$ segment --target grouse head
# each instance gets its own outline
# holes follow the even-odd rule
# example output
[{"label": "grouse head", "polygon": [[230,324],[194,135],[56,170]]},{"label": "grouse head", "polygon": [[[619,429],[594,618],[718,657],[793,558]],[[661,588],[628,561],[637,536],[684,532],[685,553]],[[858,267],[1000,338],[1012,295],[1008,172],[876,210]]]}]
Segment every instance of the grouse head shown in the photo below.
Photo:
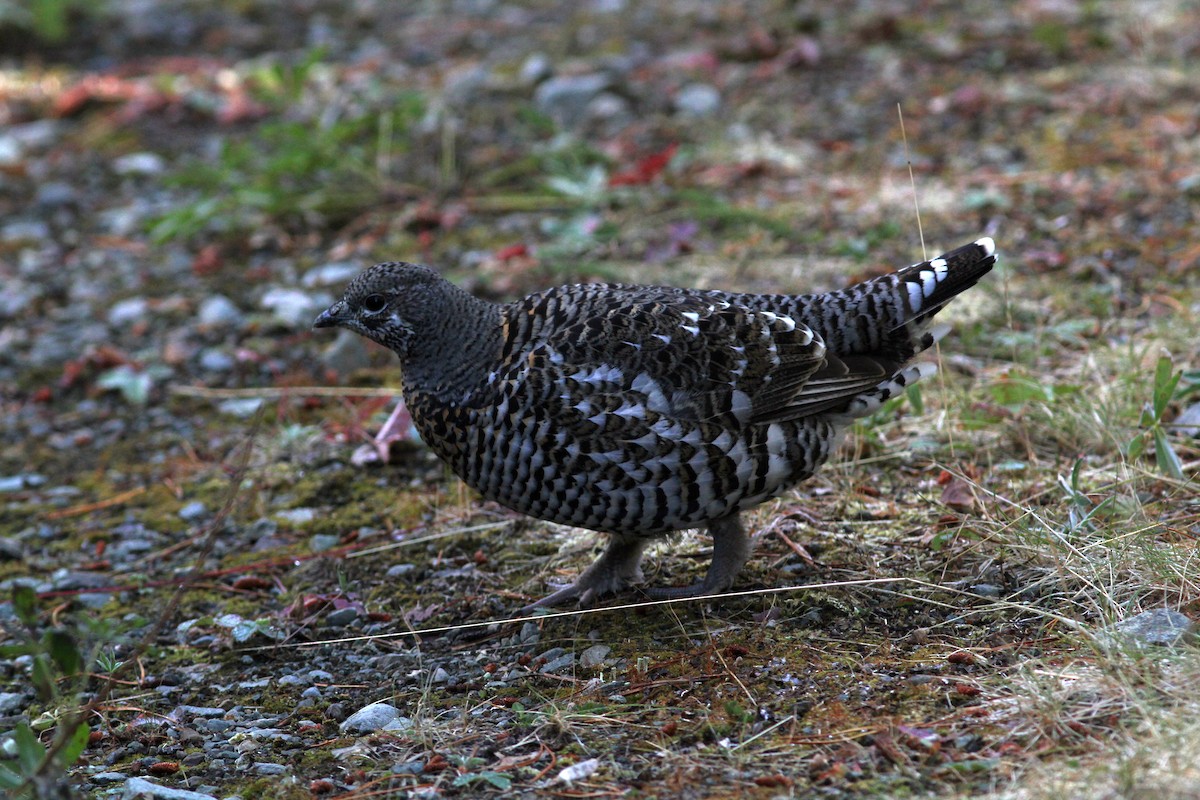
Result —
[{"label": "grouse head", "polygon": [[375,265],[353,279],[341,299],[320,314],[314,322],[314,328],[341,327],[364,336],[394,351],[403,359],[409,355],[417,335],[421,332],[438,328],[437,318],[449,312],[446,307],[447,293],[454,288],[429,267],[403,262],[389,262]]}]

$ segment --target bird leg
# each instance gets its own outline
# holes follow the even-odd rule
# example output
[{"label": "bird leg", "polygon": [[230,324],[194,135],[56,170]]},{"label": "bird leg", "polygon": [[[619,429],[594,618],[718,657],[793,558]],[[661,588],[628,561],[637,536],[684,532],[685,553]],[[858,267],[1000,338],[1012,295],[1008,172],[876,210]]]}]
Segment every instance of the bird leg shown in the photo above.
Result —
[{"label": "bird leg", "polygon": [[704,581],[686,587],[656,587],[645,590],[654,599],[676,599],[720,593],[730,589],[751,552],[752,546],[737,512],[708,523],[708,529],[713,538],[714,545],[712,561]]},{"label": "bird leg", "polygon": [[604,552],[575,582],[524,608],[521,612],[528,612],[538,608],[552,607],[577,598],[580,607],[588,606],[602,595],[618,591],[630,583],[643,581],[643,577],[639,564],[643,550],[650,540],[643,537],[626,537],[612,535]]}]

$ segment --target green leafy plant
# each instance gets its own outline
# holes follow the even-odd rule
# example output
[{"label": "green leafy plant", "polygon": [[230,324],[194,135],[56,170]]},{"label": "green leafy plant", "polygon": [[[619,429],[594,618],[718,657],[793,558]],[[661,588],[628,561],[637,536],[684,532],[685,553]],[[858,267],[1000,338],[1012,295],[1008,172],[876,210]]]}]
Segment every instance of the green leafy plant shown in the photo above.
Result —
[{"label": "green leafy plant", "polygon": [[280,107],[303,100],[304,91],[317,67],[325,62],[328,52],[327,47],[313,47],[297,61],[273,61],[262,65],[251,73],[256,98],[274,107]]},{"label": "green leafy plant", "polygon": [[1182,377],[1182,372],[1174,371],[1171,359],[1168,355],[1161,355],[1156,364],[1151,401],[1144,406],[1139,424],[1144,427],[1129,443],[1127,449],[1128,456],[1132,461],[1140,458],[1149,443],[1153,443],[1156,465],[1164,473],[1178,480],[1185,480],[1181,461],[1169,439],[1164,421],[1164,417]]},{"label": "green leafy plant", "polygon": [[414,93],[399,98],[390,110],[321,124],[308,120],[282,120],[265,123],[249,138],[226,138],[214,164],[198,160],[187,166],[172,181],[175,185],[195,191],[196,199],[164,214],[153,222],[150,233],[155,242],[189,238],[204,233],[241,234],[270,225],[291,229],[333,224],[349,219],[377,203],[385,190],[387,176],[380,172],[377,155],[395,150],[394,137],[422,112],[423,100]]},{"label": "green leafy plant", "polygon": [[[76,761],[87,745],[90,730],[81,714],[68,712],[50,716],[48,728],[55,729],[50,746],[43,745],[33,727],[22,721],[0,742],[0,789],[15,800],[42,796],[42,787],[62,780],[67,769]],[[0,646],[0,657],[9,658],[23,656],[30,659],[30,680],[40,699],[49,705],[63,698],[58,682],[84,676],[86,661],[72,632],[56,627],[41,631],[35,592],[29,586],[15,586],[12,593],[12,602],[15,615],[24,627],[22,642]]]},{"label": "green leafy plant", "polygon": [[76,18],[95,18],[103,12],[104,0],[25,0],[19,3],[12,0],[0,0],[0,24],[9,24],[32,33],[34,37],[46,43],[57,44],[65,42],[71,33],[72,22]]},{"label": "green leafy plant", "polygon": [[510,789],[512,781],[510,777],[502,773],[491,770],[478,770],[485,763],[483,759],[476,757],[468,757],[454,756],[451,760],[455,762],[461,771],[453,781],[453,786],[468,786],[478,783],[487,783],[500,790]]},{"label": "green leafy plant", "polygon": [[1080,475],[1083,459],[1078,459],[1074,464],[1069,478],[1059,475],[1056,480],[1064,492],[1068,506],[1068,518],[1064,533],[1087,533],[1095,530],[1093,519],[1105,513],[1115,502],[1115,498],[1110,496],[1098,504],[1080,487]]}]

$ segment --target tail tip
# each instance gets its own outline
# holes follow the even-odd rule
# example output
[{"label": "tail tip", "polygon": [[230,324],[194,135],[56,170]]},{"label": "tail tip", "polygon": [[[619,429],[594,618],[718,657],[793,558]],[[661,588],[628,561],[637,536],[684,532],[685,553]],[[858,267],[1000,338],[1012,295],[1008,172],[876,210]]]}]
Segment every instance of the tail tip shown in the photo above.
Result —
[{"label": "tail tip", "polygon": [[985,257],[989,257],[995,254],[995,245],[993,239],[990,237],[982,237],[973,243],[983,249]]}]

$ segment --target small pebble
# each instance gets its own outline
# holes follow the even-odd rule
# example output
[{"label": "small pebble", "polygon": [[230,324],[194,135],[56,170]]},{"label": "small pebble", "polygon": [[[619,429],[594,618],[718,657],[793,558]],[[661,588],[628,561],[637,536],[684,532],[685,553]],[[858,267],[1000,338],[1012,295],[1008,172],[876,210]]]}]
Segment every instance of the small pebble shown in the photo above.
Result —
[{"label": "small pebble", "polygon": [[153,798],[157,800],[217,800],[213,795],[161,785],[140,777],[131,777],[123,784],[121,800],[130,800],[146,798]]},{"label": "small pebble", "polygon": [[187,522],[194,522],[205,516],[207,512],[207,507],[202,501],[193,501],[186,504],[179,510],[178,514],[180,518]]},{"label": "small pebble", "polygon": [[541,667],[540,672],[546,674],[551,674],[566,670],[573,666],[575,661],[575,657],[574,653],[566,653],[548,662]]},{"label": "small pebble", "polygon": [[212,372],[227,372],[233,369],[236,363],[233,357],[226,353],[216,348],[208,348],[202,352],[199,360],[199,364],[202,369]]},{"label": "small pebble", "polygon": [[206,297],[201,303],[197,312],[197,319],[198,323],[205,326],[220,327],[239,327],[244,317],[239,308],[227,296],[217,294]]},{"label": "small pebble", "polygon": [[17,713],[25,708],[27,704],[27,698],[24,693],[14,692],[0,692],[0,713],[5,715]]},{"label": "small pebble", "polygon": [[90,776],[89,780],[96,784],[124,783],[129,777],[123,773],[117,772],[100,772]]},{"label": "small pebble", "polygon": [[683,87],[675,96],[674,103],[677,112],[684,116],[697,118],[711,116],[719,109],[721,103],[720,92],[711,85],[699,83],[692,83]]},{"label": "small pebble", "polygon": [[253,766],[254,771],[260,775],[280,775],[286,773],[288,769],[287,765],[267,762],[256,762]]},{"label": "small pebble", "polygon": [[306,272],[301,282],[305,288],[312,288],[328,286],[340,286],[346,283],[362,270],[362,265],[355,262],[332,262],[314,268]]},{"label": "small pebble", "polygon": [[580,666],[589,669],[600,666],[611,651],[611,647],[603,644],[596,644],[584,650],[580,657]]},{"label": "small pebble", "polygon": [[1114,627],[1117,631],[1142,644],[1169,645],[1178,643],[1191,635],[1195,629],[1195,623],[1184,614],[1166,608],[1158,608],[1140,613],[1119,623]]},{"label": "small pebble", "polygon": [[326,615],[325,622],[329,627],[339,628],[349,625],[358,619],[360,615],[359,610],[351,606],[347,606],[333,611]]},{"label": "small pebble", "polygon": [[331,298],[317,298],[305,292],[295,289],[276,287],[267,291],[261,301],[262,307],[272,312],[277,319],[291,327],[310,327],[320,310],[328,305],[327,300],[331,302]]},{"label": "small pebble", "polygon": [[[349,733],[368,733],[381,729],[400,716],[399,709],[387,703],[377,702],[364,707],[343,721],[339,726],[342,731]],[[332,706],[327,709],[327,717]]]},{"label": "small pebble", "polygon": [[146,318],[149,305],[148,299],[141,297],[133,297],[118,301],[111,306],[107,315],[107,322],[115,328],[125,328],[138,321]]},{"label": "small pebble", "polygon": [[148,152],[139,152],[120,156],[113,160],[112,165],[115,172],[121,175],[157,175],[162,173],[165,167],[165,163],[162,157],[157,154]]}]

